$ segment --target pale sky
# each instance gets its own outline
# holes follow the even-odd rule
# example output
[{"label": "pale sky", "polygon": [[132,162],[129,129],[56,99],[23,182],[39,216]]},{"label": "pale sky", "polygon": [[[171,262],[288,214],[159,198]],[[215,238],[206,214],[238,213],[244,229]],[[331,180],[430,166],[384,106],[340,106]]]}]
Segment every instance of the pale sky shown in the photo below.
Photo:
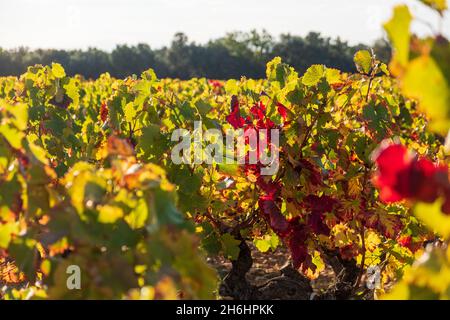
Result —
[{"label": "pale sky", "polygon": [[[110,50],[117,44],[127,44],[148,43],[153,49],[169,44],[174,34],[179,31],[186,33],[190,39],[198,43],[205,43],[210,39],[219,37],[230,31],[248,31],[254,28],[260,30],[264,28],[275,36],[285,32],[303,36],[310,31],[317,31],[327,36],[335,37],[339,36],[353,44],[361,42],[369,44],[383,35],[381,24],[391,16],[393,5],[401,3],[409,4],[414,14],[429,22],[437,29],[438,17],[431,10],[414,0],[175,0],[0,0],[0,47],[11,48],[22,46],[33,48],[81,48],[94,47]],[[417,23],[413,26],[415,31],[422,34],[429,32],[429,27],[422,23]],[[450,37],[450,14],[447,12],[443,26],[446,35]]]}]

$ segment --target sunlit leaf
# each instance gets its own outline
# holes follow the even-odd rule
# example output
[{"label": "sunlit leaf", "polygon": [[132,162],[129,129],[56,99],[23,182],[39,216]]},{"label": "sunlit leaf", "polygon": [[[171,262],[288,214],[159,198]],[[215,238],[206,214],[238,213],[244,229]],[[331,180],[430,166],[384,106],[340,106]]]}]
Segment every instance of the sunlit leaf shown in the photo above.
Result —
[{"label": "sunlit leaf", "polygon": [[442,213],[441,209],[442,205],[442,201],[437,201],[431,204],[423,203],[419,203],[415,206],[414,211],[415,215],[428,227],[432,230],[436,232],[446,238],[450,238],[450,216]]},{"label": "sunlit leaf", "polygon": [[367,74],[369,73],[372,67],[372,57],[369,51],[365,50],[359,50],[354,56],[354,61],[357,68],[359,72]]},{"label": "sunlit leaf", "polygon": [[318,84],[319,82],[323,77],[325,73],[325,67],[322,65],[314,65],[310,67],[309,67],[305,74],[303,75],[302,79],[302,83],[307,86],[313,86]]},{"label": "sunlit leaf", "polygon": [[409,57],[410,33],[410,26],[412,18],[408,7],[404,5],[400,5],[395,8],[392,19],[383,25],[393,46],[394,52],[394,61],[398,62],[400,65],[404,66],[408,63]]}]

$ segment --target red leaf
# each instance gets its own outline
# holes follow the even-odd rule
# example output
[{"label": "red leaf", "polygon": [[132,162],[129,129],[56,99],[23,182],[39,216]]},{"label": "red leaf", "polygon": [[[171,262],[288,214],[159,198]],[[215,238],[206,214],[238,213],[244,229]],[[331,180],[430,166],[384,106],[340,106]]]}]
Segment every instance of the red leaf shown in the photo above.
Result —
[{"label": "red leaf", "polygon": [[265,219],[268,223],[273,231],[279,235],[282,236],[288,231],[289,225],[288,221],[282,213],[280,209],[277,205],[274,200],[266,200],[260,199],[258,203],[259,203],[260,211]]},{"label": "red leaf", "polygon": [[374,229],[382,233],[386,238],[395,239],[402,229],[403,228],[403,224],[399,216],[390,214],[381,211],[379,212],[365,212],[365,223],[366,227]]},{"label": "red leaf", "polygon": [[288,109],[282,104],[281,103],[277,103],[277,106],[278,112],[283,119],[283,121],[285,121],[287,117],[287,113]]},{"label": "red leaf", "polygon": [[288,242],[288,246],[291,252],[291,256],[293,261],[294,267],[297,269],[307,260],[308,256],[308,252],[306,244],[308,228],[299,222],[297,218],[290,221],[290,227],[291,231],[289,235]]},{"label": "red leaf", "polygon": [[338,203],[336,200],[328,196],[323,196],[319,197],[314,195],[308,195],[304,200],[306,207],[310,209],[311,213],[308,218],[308,224],[316,234],[330,235],[330,230],[324,221],[326,213],[332,212],[334,208]]},{"label": "red leaf", "polygon": [[348,245],[343,247],[339,249],[340,251],[340,256],[345,260],[350,260],[357,256],[359,253],[359,249],[357,245],[355,244],[350,244]]},{"label": "red leaf", "polygon": [[374,179],[374,183],[380,190],[380,198],[386,202],[394,202],[409,199],[430,203],[436,201],[441,191],[445,190],[448,186],[448,168],[445,166],[439,166],[427,159],[417,159],[413,157],[404,146],[398,145],[390,145],[381,151],[376,160],[378,167],[378,171]]},{"label": "red leaf", "polygon": [[380,188],[380,196],[383,201],[388,202],[393,202],[402,200],[405,196],[405,192],[404,187],[401,182],[400,175],[408,169],[412,160],[408,153],[408,151],[404,146],[396,144],[398,145],[391,145],[381,151],[375,161],[378,167],[378,173],[374,179],[374,184]]},{"label": "red leaf", "polygon": [[422,247],[422,245],[420,242],[416,242],[414,243],[411,236],[409,235],[403,235],[398,238],[397,241],[398,242],[400,246],[407,248],[414,253]]},{"label": "red leaf", "polygon": [[243,127],[245,123],[245,119],[240,115],[240,111],[239,104],[238,100],[236,96],[232,96],[231,107],[231,113],[226,118],[227,122],[231,125],[232,125],[234,129],[242,128]]},{"label": "red leaf", "polygon": [[213,86],[215,88],[219,88],[223,87],[223,83],[219,82],[221,81],[215,80],[208,80],[209,84]]},{"label": "red leaf", "polygon": [[262,121],[265,117],[266,108],[264,104],[261,102],[257,102],[250,110],[255,119]]},{"label": "red leaf", "polygon": [[305,159],[301,159],[299,160],[300,164],[296,169],[299,173],[305,169],[306,169],[308,178],[308,180],[312,185],[317,186],[322,184],[322,177],[318,169],[312,163]]},{"label": "red leaf", "polygon": [[101,105],[100,112],[100,118],[102,122],[108,121],[107,120],[109,111],[108,109],[108,105],[107,107],[106,103],[102,103]]},{"label": "red leaf", "polygon": [[409,247],[411,245],[412,241],[412,240],[411,236],[407,235],[405,235],[398,238],[397,241],[402,247]]},{"label": "red leaf", "polygon": [[318,211],[323,213],[332,212],[334,208],[338,203],[338,201],[328,196],[323,196],[309,195],[304,199],[305,205],[313,211]]}]

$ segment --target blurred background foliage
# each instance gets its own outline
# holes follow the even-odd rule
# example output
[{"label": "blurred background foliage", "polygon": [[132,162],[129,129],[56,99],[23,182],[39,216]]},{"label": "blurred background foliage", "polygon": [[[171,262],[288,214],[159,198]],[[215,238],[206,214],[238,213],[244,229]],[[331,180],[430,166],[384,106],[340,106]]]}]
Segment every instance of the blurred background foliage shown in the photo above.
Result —
[{"label": "blurred background foliage", "polygon": [[[88,78],[98,78],[102,73],[109,72],[113,77],[122,78],[134,74],[139,74],[152,67],[160,78],[167,77],[185,79],[196,77],[204,77],[212,79],[226,79],[233,78],[237,79],[243,76],[254,78],[265,78],[266,62],[279,55],[284,61],[302,73],[312,64],[322,64],[348,72],[356,72],[353,61],[353,56],[356,51],[370,47],[362,44],[353,46],[338,38],[332,39],[315,32],[311,32],[304,37],[288,34],[283,34],[277,39],[264,30],[260,32],[255,30],[248,33],[240,32],[228,33],[223,37],[201,44],[189,41],[187,35],[180,33],[175,34],[170,45],[159,49],[154,49],[146,44],[139,44],[135,46],[123,45],[118,45],[111,53],[94,48],[83,50],[64,50],[42,49],[32,50],[23,47],[12,50],[0,49],[0,76],[20,75],[26,72],[28,66],[38,64],[49,65],[53,62],[57,62],[63,65],[69,77],[78,74]],[[371,46],[379,60],[386,62],[390,60],[390,47],[387,41],[380,39]]]}]

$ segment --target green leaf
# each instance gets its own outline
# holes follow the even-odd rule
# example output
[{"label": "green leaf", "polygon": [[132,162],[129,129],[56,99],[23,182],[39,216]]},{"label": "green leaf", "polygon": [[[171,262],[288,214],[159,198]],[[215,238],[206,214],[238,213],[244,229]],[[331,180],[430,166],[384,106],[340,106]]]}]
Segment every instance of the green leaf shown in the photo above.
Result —
[{"label": "green leaf", "polygon": [[131,123],[133,122],[135,117],[136,117],[137,112],[137,108],[135,107],[134,103],[130,102],[131,103],[126,104],[124,110],[125,118],[126,122]]},{"label": "green leaf", "polygon": [[371,103],[363,108],[363,117],[368,123],[369,129],[375,132],[379,141],[386,137],[387,131],[391,124],[389,113],[386,107],[381,104],[377,105]]},{"label": "green leaf", "polygon": [[73,78],[70,78],[69,82],[65,85],[64,84],[64,88],[68,97],[70,98],[75,106],[77,106],[79,103],[80,96],[79,87],[77,80]]},{"label": "green leaf", "polygon": [[11,240],[13,234],[19,232],[17,223],[7,223],[5,224],[0,224],[0,248],[7,249]]},{"label": "green leaf", "polygon": [[385,75],[390,76],[390,73],[388,67],[385,63],[381,63],[380,67],[380,71],[384,73]]},{"label": "green leaf", "polygon": [[106,193],[107,182],[102,177],[96,174],[94,167],[87,163],[83,162],[78,162],[65,177],[66,183],[68,187],[71,198],[71,202],[81,216],[83,216],[83,212],[86,206],[91,208],[98,204]]},{"label": "green leaf", "polygon": [[53,135],[57,137],[61,137],[64,135],[64,131],[67,127],[66,122],[58,115],[54,113],[53,112],[51,119],[48,120],[44,122],[45,127],[50,130],[53,134]]},{"label": "green leaf", "polygon": [[221,236],[221,240],[225,257],[226,257],[231,260],[237,260],[240,251],[239,244],[240,246],[240,241],[235,239],[232,235],[231,235],[227,233]]},{"label": "green leaf", "polygon": [[266,70],[266,75],[268,80],[272,80],[272,81],[276,80],[277,76],[277,71],[276,71],[278,67],[282,62],[281,61],[281,57],[276,57],[271,60],[271,61],[267,63]]},{"label": "green leaf", "polygon": [[239,164],[233,164],[219,163],[218,166],[218,171],[225,174],[232,176],[234,176],[238,175],[239,171]]},{"label": "green leaf", "polygon": [[37,261],[38,256],[38,252],[36,248],[36,242],[34,239],[24,238],[18,238],[9,244],[8,251],[12,258],[14,259],[17,266],[20,271],[24,272],[28,280],[32,282],[36,277],[36,270],[35,266]]},{"label": "green leaf", "polygon": [[[27,190],[28,199],[29,205],[28,211],[30,215],[40,215],[44,212],[48,212],[50,210],[49,201],[49,194],[47,188],[40,185],[30,185]],[[49,182],[46,178],[45,184]]]},{"label": "green leaf", "polygon": [[125,219],[125,220],[133,230],[138,229],[144,227],[148,218],[149,215],[148,208],[146,201],[144,199],[140,199],[137,205]]},{"label": "green leaf", "polygon": [[293,68],[286,64],[282,62],[281,57],[275,57],[273,60],[267,63],[266,75],[268,80],[274,85],[284,87],[288,83],[298,80],[298,75]]},{"label": "green leaf", "polygon": [[439,38],[434,41],[432,50],[430,54],[431,55],[446,79],[447,83],[450,87],[450,42],[447,40],[439,39]]},{"label": "green leaf", "polygon": [[198,101],[195,104],[196,107],[202,117],[205,117],[210,110],[212,109],[211,105],[206,102],[202,100]]},{"label": "green leaf", "polygon": [[149,81],[155,81],[157,80],[157,76],[154,70],[152,69],[148,69],[141,74],[141,78],[146,80]]},{"label": "green leaf", "polygon": [[302,79],[302,83],[307,86],[316,86],[325,74],[325,66],[321,65],[312,65],[311,67],[307,69],[306,73],[303,75]]},{"label": "green leaf", "polygon": [[178,186],[177,193],[179,197],[179,202],[178,207],[183,212],[201,212],[207,209],[208,201],[200,194],[204,173],[203,169],[200,167],[194,171],[191,171],[189,167],[185,166],[181,167],[176,166],[169,172],[169,179]]},{"label": "green leaf", "polygon": [[277,235],[276,234],[272,234],[270,235],[266,235],[264,238],[260,239],[256,239],[255,238],[254,243],[256,247],[260,252],[264,253],[270,250],[271,249],[273,250],[277,248],[279,244],[279,239]]},{"label": "green leaf", "polygon": [[165,137],[161,132],[160,126],[154,124],[150,124],[150,125],[142,129],[142,135],[139,137],[138,142],[136,149],[138,152],[138,157],[143,159],[147,161],[151,159],[159,159],[165,151],[167,151],[169,144]]},{"label": "green leaf", "polygon": [[203,229],[202,234],[201,240],[202,246],[206,251],[207,253],[211,255],[215,255],[219,254],[222,248],[222,244],[218,235],[211,224],[207,223],[203,223],[202,226]]},{"label": "green leaf", "polygon": [[265,239],[258,239],[254,242],[256,247],[260,252],[264,253],[268,251],[269,251],[270,247],[271,247],[270,242]]},{"label": "green leaf", "polygon": [[357,69],[360,73],[369,74],[370,71],[372,67],[372,57],[368,50],[359,50],[354,56],[354,61],[357,68]]},{"label": "green leaf", "polygon": [[176,194],[172,192],[168,192],[161,190],[154,190],[154,201],[157,218],[158,223],[161,225],[168,224],[177,225],[181,226],[187,224],[182,214],[178,210],[175,204],[176,202]]}]

